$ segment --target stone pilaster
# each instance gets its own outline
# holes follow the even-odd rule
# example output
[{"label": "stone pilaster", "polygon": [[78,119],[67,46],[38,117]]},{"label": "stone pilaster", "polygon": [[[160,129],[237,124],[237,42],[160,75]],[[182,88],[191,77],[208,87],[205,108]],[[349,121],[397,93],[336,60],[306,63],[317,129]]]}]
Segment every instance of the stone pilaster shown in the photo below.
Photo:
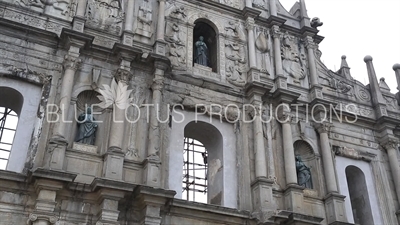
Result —
[{"label": "stone pilaster", "polygon": [[313,52],[317,49],[317,45],[314,42],[312,38],[313,37],[307,36],[305,38],[305,44],[307,51],[309,67],[310,77],[311,87],[317,85],[318,83],[318,77],[315,60],[315,52]]},{"label": "stone pilaster", "polygon": [[288,186],[287,184],[285,191],[284,190],[284,195],[285,209],[292,212],[301,214],[304,213],[304,197],[303,193],[304,187],[302,187],[296,184],[289,184]]},{"label": "stone pilaster", "polygon": [[277,16],[277,13],[276,0],[269,0],[269,7],[270,15],[273,16]]},{"label": "stone pilaster", "polygon": [[58,181],[43,179],[37,179],[34,185],[37,195],[37,197],[34,210],[29,216],[27,223],[29,225],[48,225],[55,224],[58,219],[57,215],[54,211],[57,203],[56,200],[57,191],[62,189],[63,187],[62,183]]}]

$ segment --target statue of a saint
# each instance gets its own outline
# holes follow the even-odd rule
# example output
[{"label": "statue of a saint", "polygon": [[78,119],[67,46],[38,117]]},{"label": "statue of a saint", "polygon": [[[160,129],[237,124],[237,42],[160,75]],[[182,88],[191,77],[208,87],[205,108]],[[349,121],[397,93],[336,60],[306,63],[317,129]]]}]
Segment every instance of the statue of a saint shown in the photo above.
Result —
[{"label": "statue of a saint", "polygon": [[306,188],[312,189],[312,184],[311,173],[310,168],[307,167],[302,160],[300,156],[296,156],[295,158],[296,160],[296,167],[298,182],[299,185]]},{"label": "statue of a saint", "polygon": [[196,52],[194,62],[200,65],[207,66],[208,66],[208,48],[205,42],[204,41],[204,37],[202,36],[200,36],[198,41],[195,44],[196,49],[195,54]]},{"label": "statue of a saint", "polygon": [[78,123],[78,132],[76,142],[92,145],[94,144],[95,138],[95,133],[98,126],[94,121],[94,118],[90,107],[88,107],[85,112],[79,115],[77,123]]}]

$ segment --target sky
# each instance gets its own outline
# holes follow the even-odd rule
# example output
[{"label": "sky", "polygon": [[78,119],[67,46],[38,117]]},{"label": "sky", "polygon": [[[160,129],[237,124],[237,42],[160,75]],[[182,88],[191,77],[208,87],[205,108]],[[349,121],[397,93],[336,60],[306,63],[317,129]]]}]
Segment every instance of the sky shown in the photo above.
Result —
[{"label": "sky", "polygon": [[[335,71],[339,70],[341,61],[341,56],[346,55],[351,74],[354,78],[365,84],[369,83],[366,65],[363,59],[367,55],[371,55],[378,81],[383,76],[392,93],[397,93],[397,82],[395,77],[395,73],[392,68],[395,63],[400,63],[400,0],[305,0],[309,18],[318,17],[325,24],[317,29],[321,30],[318,34],[326,38],[319,44],[319,48],[322,52],[321,58],[324,63],[330,70]],[[281,4],[289,11],[297,0],[280,0]]]}]

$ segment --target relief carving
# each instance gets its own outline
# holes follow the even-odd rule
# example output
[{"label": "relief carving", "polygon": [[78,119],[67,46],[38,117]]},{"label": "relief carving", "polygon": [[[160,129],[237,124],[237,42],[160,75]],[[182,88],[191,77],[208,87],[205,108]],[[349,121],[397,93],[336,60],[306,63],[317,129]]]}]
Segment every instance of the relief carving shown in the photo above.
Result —
[{"label": "relief carving", "polygon": [[178,19],[183,20],[187,17],[187,13],[184,11],[186,11],[184,7],[185,6],[175,6],[169,15],[170,17]]},{"label": "relief carving", "polygon": [[338,80],[334,78],[333,77],[330,81],[330,84],[332,88],[336,90],[340,93],[344,94],[350,92],[348,91],[352,90],[352,86],[351,85],[344,82],[345,81]]},{"label": "relief carving", "polygon": [[226,75],[228,82],[236,86],[244,86],[246,82],[245,79],[245,74],[247,71],[244,46],[242,46],[236,43],[226,43],[225,45],[226,67]]},{"label": "relief carving", "polygon": [[265,4],[265,0],[253,0],[252,5],[253,3],[253,7],[258,8],[264,10],[266,10],[267,9]]},{"label": "relief carving", "polygon": [[227,25],[225,27],[226,35],[227,35],[239,38],[241,40],[246,40],[246,37],[241,25],[242,24],[238,21],[234,22],[235,21],[229,21]]},{"label": "relief carving", "polygon": [[170,52],[169,52],[172,68],[176,70],[185,70],[186,68],[186,49],[184,46],[173,43],[171,43],[170,46]]},{"label": "relief carving", "polygon": [[258,51],[257,64],[258,64],[261,71],[270,74],[271,63],[270,58],[270,48],[271,48],[269,40],[269,35],[263,30],[262,29],[258,36],[255,43]]},{"label": "relief carving", "polygon": [[151,6],[148,1],[149,0],[144,0],[143,3],[143,5],[139,7],[139,10],[137,19],[138,23],[135,33],[149,38],[153,35],[151,27],[152,23],[152,10]]},{"label": "relief carving", "polygon": [[105,30],[107,32],[114,33],[119,35],[122,29],[122,25],[124,18],[124,14],[122,6],[122,0],[88,0],[87,13],[87,19],[86,26],[93,28]]},{"label": "relief carving", "polygon": [[288,75],[292,77],[294,83],[300,84],[300,80],[303,80],[306,76],[305,59],[305,55],[301,53],[300,52],[297,45],[294,41],[295,41],[293,36],[289,36],[288,34],[285,34],[283,38],[282,47],[281,46],[281,51],[283,62],[283,69],[286,73]]}]

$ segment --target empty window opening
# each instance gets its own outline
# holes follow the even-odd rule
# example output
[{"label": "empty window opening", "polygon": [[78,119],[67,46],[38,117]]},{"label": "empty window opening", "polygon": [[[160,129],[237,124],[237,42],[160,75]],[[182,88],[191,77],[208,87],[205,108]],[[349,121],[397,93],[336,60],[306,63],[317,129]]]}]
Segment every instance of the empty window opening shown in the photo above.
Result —
[{"label": "empty window opening", "polygon": [[182,197],[185,200],[194,201],[203,203],[207,203],[207,164],[207,159],[208,155],[207,150],[204,145],[200,142],[194,139],[185,137],[184,139],[184,143],[183,160],[184,158],[183,167]]},{"label": "empty window opening", "polygon": [[0,169],[4,171],[7,167],[15,135],[18,122],[18,115],[12,109],[5,107],[0,107]]},{"label": "empty window opening", "polygon": [[345,170],[348,186],[350,198],[354,221],[355,224],[365,225],[368,224],[374,224],[372,214],[368,191],[364,173],[357,167],[353,166],[348,166]]}]

